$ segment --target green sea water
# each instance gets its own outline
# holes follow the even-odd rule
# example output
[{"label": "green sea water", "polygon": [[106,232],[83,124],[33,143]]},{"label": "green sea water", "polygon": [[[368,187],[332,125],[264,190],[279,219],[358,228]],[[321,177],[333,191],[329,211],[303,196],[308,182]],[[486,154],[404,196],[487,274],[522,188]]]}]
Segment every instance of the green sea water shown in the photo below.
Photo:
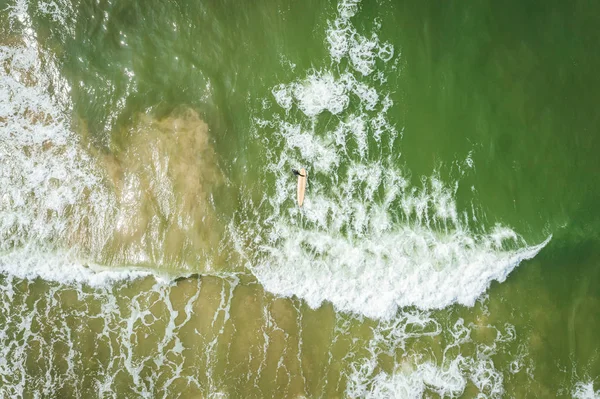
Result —
[{"label": "green sea water", "polygon": [[[241,1],[7,0],[0,2],[0,285],[0,397],[516,397],[600,397],[600,254],[599,113],[600,20],[597,5],[586,1],[433,2],[413,1]],[[310,171],[305,206],[297,208],[293,167]]]}]

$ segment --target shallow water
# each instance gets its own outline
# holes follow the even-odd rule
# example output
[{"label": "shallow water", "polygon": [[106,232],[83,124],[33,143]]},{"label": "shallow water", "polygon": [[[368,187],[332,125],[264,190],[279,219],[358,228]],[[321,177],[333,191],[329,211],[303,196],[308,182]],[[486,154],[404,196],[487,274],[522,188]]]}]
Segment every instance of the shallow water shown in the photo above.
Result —
[{"label": "shallow water", "polygon": [[[595,5],[584,2],[450,4],[381,1],[219,3],[176,1],[9,1],[0,6],[0,323],[0,397],[600,397],[599,305],[600,218],[595,206],[600,194],[596,100],[599,31]],[[304,208],[295,206],[295,181],[290,169],[304,167],[310,174]]]}]

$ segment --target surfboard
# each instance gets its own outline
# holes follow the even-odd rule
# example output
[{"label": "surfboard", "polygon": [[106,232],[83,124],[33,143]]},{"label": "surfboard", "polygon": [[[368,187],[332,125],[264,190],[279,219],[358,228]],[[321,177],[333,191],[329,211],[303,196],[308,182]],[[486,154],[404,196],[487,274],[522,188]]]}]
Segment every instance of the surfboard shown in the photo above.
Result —
[{"label": "surfboard", "polygon": [[299,207],[302,207],[304,199],[305,192],[307,180],[308,175],[307,174],[306,170],[303,168],[299,170],[300,174],[304,176],[305,177],[299,176],[298,175],[297,197],[297,199]]}]

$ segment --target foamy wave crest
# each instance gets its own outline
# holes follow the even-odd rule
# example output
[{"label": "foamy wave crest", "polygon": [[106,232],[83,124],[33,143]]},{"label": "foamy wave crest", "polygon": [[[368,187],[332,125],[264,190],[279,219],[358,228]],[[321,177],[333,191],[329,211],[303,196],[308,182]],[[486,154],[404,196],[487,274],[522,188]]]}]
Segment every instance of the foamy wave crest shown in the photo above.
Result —
[{"label": "foamy wave crest", "polygon": [[436,233],[419,228],[402,227],[382,234],[374,233],[365,238],[350,239],[340,236],[336,237],[326,232],[289,228],[280,225],[278,232],[278,246],[264,248],[270,255],[267,261],[256,268],[255,274],[267,290],[285,296],[295,295],[305,299],[310,306],[316,308],[324,301],[330,301],[340,310],[363,314],[375,318],[388,318],[393,316],[399,307],[416,306],[423,309],[441,308],[457,303],[471,307],[494,280],[502,282],[521,261],[534,257],[548,241],[512,252],[497,250],[486,238],[476,241],[462,233],[438,237]]},{"label": "foamy wave crest", "polygon": [[159,282],[167,283],[172,280],[150,271],[128,267],[118,268],[109,268],[83,261],[75,253],[41,250],[34,247],[27,247],[0,254],[0,272],[17,278],[32,280],[39,278],[64,284],[83,284],[95,288],[107,287],[115,283],[152,276]]},{"label": "foamy wave crest", "polygon": [[[277,151],[266,160],[267,169],[276,182],[274,191],[265,198],[272,209],[266,223],[270,231],[265,237],[252,239],[257,245],[258,256],[252,258],[252,270],[266,289],[280,295],[301,297],[312,307],[318,307],[324,301],[330,301],[340,310],[377,318],[391,318],[401,307],[416,306],[422,309],[440,309],[456,303],[471,306],[493,281],[504,281],[509,273],[522,261],[534,257],[550,240],[531,247],[511,228],[498,225],[490,231],[472,231],[468,224],[475,219],[475,211],[459,211],[455,199],[459,182],[445,183],[437,173],[430,177],[423,177],[421,186],[410,185],[410,175],[400,164],[397,141],[401,136],[395,126],[389,122],[387,113],[394,105],[379,75],[393,72],[391,45],[381,45],[375,35],[370,42],[356,31],[350,21],[360,5],[355,1],[343,1],[338,8],[339,16],[329,25],[328,36],[331,57],[335,63],[348,56],[350,67],[339,64],[339,70],[310,71],[304,79],[274,87],[272,93],[285,114],[270,121],[261,121],[261,130],[272,129],[277,141]],[[288,170],[305,167],[310,174],[303,208],[299,209],[294,202],[296,188]],[[370,75],[378,67],[378,74]],[[423,371],[428,376],[434,371]]]}]

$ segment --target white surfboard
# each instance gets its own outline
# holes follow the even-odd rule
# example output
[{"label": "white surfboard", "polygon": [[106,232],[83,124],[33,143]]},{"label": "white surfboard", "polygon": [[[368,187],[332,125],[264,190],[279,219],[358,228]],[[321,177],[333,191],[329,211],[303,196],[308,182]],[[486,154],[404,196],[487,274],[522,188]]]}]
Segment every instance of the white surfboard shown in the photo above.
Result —
[{"label": "white surfboard", "polygon": [[300,174],[298,177],[297,195],[297,199],[299,207],[302,207],[304,199],[305,192],[307,180],[307,174],[306,170],[303,168],[299,170]]}]

